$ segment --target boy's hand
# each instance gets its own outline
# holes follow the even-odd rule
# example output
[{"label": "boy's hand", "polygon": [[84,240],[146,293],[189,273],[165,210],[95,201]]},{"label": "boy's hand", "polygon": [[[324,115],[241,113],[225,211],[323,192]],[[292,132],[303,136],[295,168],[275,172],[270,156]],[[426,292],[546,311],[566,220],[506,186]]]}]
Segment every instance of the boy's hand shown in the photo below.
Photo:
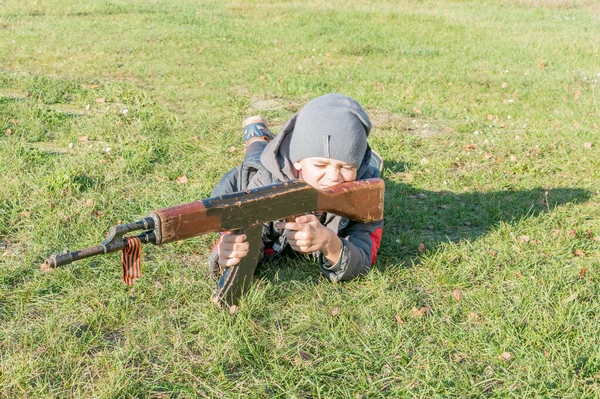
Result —
[{"label": "boy's hand", "polygon": [[227,267],[237,265],[241,260],[243,258],[248,255],[249,247],[249,243],[246,242],[247,236],[243,234],[241,235],[227,233],[222,235],[217,245],[218,253],[218,264],[222,267]]},{"label": "boy's hand", "polygon": [[315,215],[310,214],[297,217],[294,222],[276,222],[274,227],[286,230],[284,234],[292,248],[297,251],[304,253],[309,253],[321,251],[326,258],[333,264],[337,263],[341,252],[342,244],[340,238],[331,230],[321,224],[319,220]]}]

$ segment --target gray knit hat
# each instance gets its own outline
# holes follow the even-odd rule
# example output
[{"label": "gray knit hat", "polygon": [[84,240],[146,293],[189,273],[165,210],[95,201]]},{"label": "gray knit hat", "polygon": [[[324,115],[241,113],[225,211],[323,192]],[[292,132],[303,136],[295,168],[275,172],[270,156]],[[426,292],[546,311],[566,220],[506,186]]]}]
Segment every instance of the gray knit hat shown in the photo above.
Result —
[{"label": "gray knit hat", "polygon": [[336,159],[352,165],[358,169],[367,150],[367,138],[371,129],[371,123],[367,114],[356,100],[339,94],[328,94],[309,101],[299,112],[290,142],[290,161],[296,162],[307,157],[322,157]]}]

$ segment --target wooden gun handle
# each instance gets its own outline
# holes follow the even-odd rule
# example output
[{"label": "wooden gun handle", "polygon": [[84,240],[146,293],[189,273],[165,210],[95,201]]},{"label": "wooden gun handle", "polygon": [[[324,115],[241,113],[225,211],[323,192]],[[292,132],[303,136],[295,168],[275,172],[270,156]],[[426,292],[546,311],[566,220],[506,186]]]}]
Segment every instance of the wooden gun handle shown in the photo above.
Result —
[{"label": "wooden gun handle", "polygon": [[240,234],[245,233],[249,244],[249,252],[247,256],[241,259],[240,264],[226,268],[222,275],[212,296],[211,301],[221,308],[224,305],[237,305],[239,299],[248,289],[251,283],[258,262],[260,246],[262,238],[262,223],[248,228],[243,231],[237,231],[236,234]]}]

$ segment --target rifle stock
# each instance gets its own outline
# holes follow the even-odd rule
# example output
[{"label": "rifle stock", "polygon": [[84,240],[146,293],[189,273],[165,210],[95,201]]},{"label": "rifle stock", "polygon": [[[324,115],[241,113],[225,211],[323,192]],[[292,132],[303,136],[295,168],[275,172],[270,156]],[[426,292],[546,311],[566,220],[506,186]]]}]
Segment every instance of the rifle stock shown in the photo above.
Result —
[{"label": "rifle stock", "polygon": [[[44,262],[41,268],[50,269],[92,256],[118,251],[124,248],[124,235],[139,230],[147,230],[137,236],[144,243],[159,245],[210,233],[245,229],[253,232],[253,241],[260,237],[260,226],[271,221],[284,219],[290,216],[316,211],[325,211],[365,223],[381,220],[383,216],[384,182],[380,179],[367,179],[344,183],[324,190],[317,190],[302,181],[291,181],[179,205],[152,211],[149,216],[139,221],[111,227],[108,236],[100,245],[73,252],[69,252],[53,255]],[[226,270],[213,296],[213,302],[232,304],[236,302],[246,289],[254,271],[256,260],[249,259],[236,267],[240,270]]]}]

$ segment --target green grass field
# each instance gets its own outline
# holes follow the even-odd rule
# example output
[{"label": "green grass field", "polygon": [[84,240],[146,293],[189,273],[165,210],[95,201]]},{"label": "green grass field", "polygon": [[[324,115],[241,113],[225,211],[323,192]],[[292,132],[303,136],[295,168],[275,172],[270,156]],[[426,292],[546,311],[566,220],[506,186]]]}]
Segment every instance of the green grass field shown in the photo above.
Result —
[{"label": "green grass field", "polygon": [[[592,0],[404,1],[156,1],[0,0],[0,398],[229,398],[528,397],[595,398],[600,397],[600,62],[600,6]],[[241,119],[252,114],[263,114],[275,131],[308,100],[331,91],[353,96],[365,106],[375,125],[370,144],[385,158],[385,230],[378,263],[370,275],[348,283],[328,284],[311,261],[280,261],[261,266],[251,290],[233,316],[209,304],[213,285],[205,265],[214,235],[157,247],[145,246],[142,277],[133,289],[122,284],[119,254],[110,254],[44,273],[38,266],[51,253],[97,245],[111,224],[142,218],[151,210],[207,197],[220,176],[242,160]]]}]

